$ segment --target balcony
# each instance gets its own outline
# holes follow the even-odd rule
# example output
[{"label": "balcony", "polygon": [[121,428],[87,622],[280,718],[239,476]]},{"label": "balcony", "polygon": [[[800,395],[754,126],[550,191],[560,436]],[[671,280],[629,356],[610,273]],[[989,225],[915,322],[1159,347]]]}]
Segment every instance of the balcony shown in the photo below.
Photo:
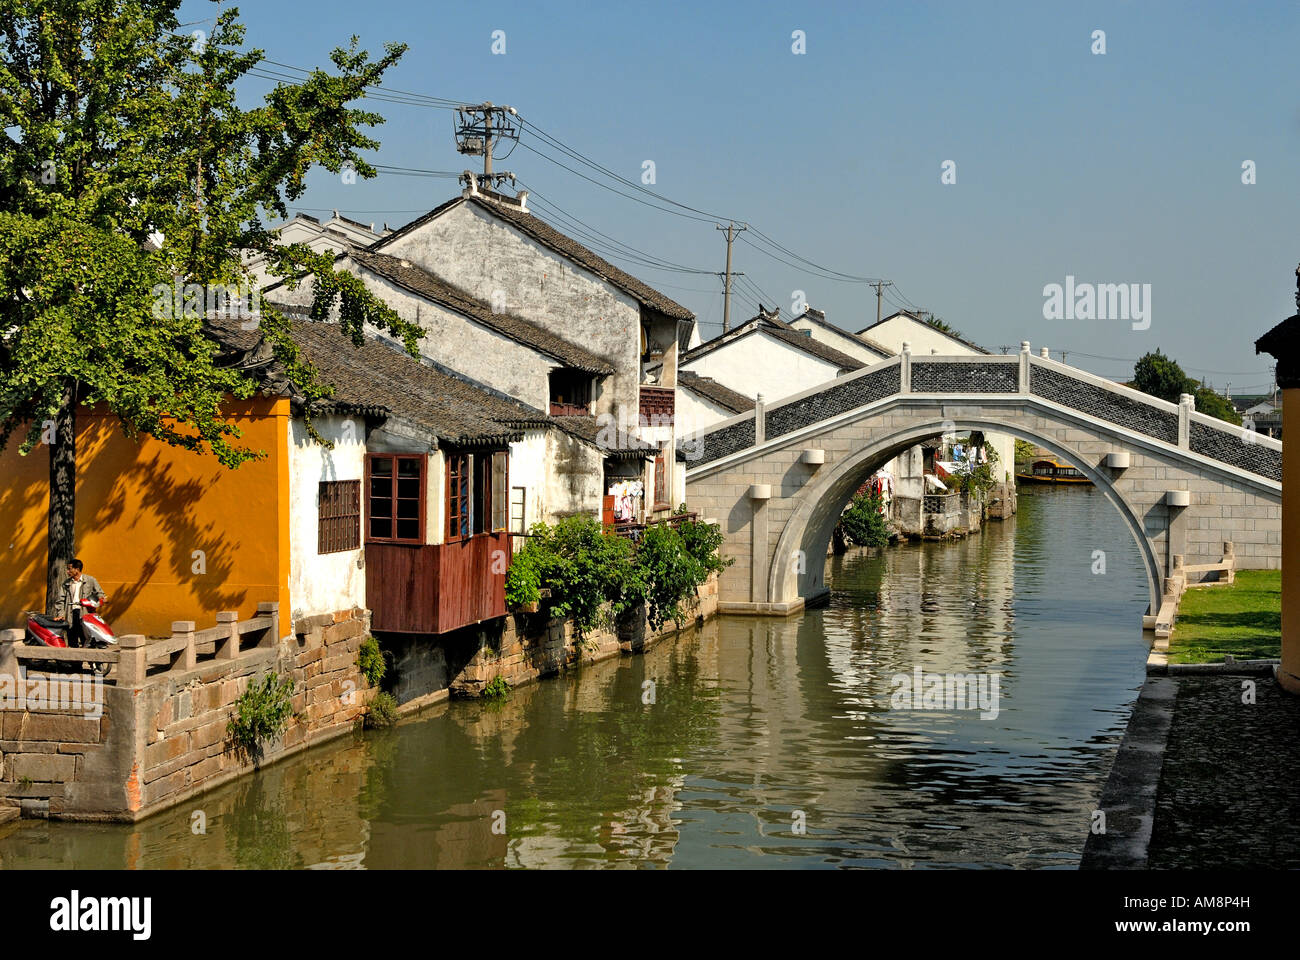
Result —
[{"label": "balcony", "polygon": [[506,614],[504,590],[505,573],[492,573],[495,550],[510,556],[509,534],[503,532],[477,535],[466,540],[437,545],[370,543],[366,544],[366,595],[374,631],[425,634],[440,634]]},{"label": "balcony", "polygon": [[675,389],[671,387],[640,386],[639,415],[643,422],[652,425],[670,425],[673,421],[675,409]]}]

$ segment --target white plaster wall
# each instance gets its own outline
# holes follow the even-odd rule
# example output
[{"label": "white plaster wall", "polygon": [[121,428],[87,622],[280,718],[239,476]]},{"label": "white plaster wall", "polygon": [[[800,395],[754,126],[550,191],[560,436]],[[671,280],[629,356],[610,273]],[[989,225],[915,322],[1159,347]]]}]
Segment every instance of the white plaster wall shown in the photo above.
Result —
[{"label": "white plaster wall", "polygon": [[685,437],[734,416],[732,412],[700,395],[688,387],[679,385],[676,394],[676,423],[678,436]]},{"label": "white plaster wall", "polygon": [[288,442],[288,461],[290,469],[290,599],[293,619],[365,606],[364,546],[360,549],[322,555],[318,553],[319,482],[340,480],[364,480],[365,427],[363,422],[352,418],[330,416],[313,418],[318,433],[335,443],[333,449],[328,449],[310,438],[301,419],[292,419]]},{"label": "white plaster wall", "polygon": [[603,457],[599,450],[559,430],[551,430],[546,432],[546,440],[542,518],[546,523],[552,523],[565,516],[582,513],[599,519],[601,512],[604,471]]},{"label": "white plaster wall", "polygon": [[837,365],[812,356],[760,331],[733,340],[682,364],[681,368],[712,379],[748,397],[760,393],[770,402],[836,378],[838,371]]},{"label": "white plaster wall", "polygon": [[906,316],[898,316],[889,319],[863,332],[865,336],[898,353],[902,350],[903,341],[910,342],[913,356],[917,358],[929,355],[936,350],[938,355],[949,356],[979,354],[976,350],[943,334],[931,325]]},{"label": "white plaster wall", "polygon": [[[545,413],[549,408],[549,372],[561,365],[558,361],[480,324],[461,314],[419,297],[348,260],[338,267],[361,277],[371,291],[406,321],[417,324],[427,332],[418,345],[421,354],[472,379],[512,396]],[[312,283],[307,279],[295,291],[275,290],[273,300],[308,307],[312,298]],[[330,319],[338,321],[337,307]],[[371,334],[381,333],[371,327]]]},{"label": "white plaster wall", "polygon": [[791,325],[798,331],[811,331],[812,338],[826,345],[849,355],[869,365],[879,362],[887,357],[869,347],[860,339],[848,331],[838,332],[830,330],[806,317],[797,318]]},{"label": "white plaster wall", "polygon": [[524,510],[524,533],[534,524],[540,522],[549,522],[545,515],[545,505],[547,435],[549,431],[527,430],[523,440],[510,444],[510,467],[509,486],[525,488]]},{"label": "white plaster wall", "polygon": [[638,301],[467,201],[378,249],[383,253],[403,257],[491,303],[494,291],[502,291],[507,309],[608,360],[617,372],[599,385],[593,409],[598,413],[616,413],[620,403],[635,414],[639,404],[641,307]]}]

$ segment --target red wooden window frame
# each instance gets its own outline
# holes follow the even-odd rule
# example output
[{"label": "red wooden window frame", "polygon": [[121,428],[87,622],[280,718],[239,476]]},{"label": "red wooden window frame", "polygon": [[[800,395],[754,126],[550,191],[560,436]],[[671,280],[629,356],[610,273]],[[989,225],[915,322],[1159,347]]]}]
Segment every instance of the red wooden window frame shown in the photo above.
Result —
[{"label": "red wooden window frame", "polygon": [[449,452],[445,455],[446,473],[446,494],[445,498],[447,519],[446,532],[446,541],[451,542],[466,539],[473,534],[470,525],[470,507],[473,497],[473,492],[470,486],[471,478],[470,474],[471,454],[462,452]]},{"label": "red wooden window frame", "polygon": [[[446,493],[447,515],[446,536],[447,542],[463,541],[477,535],[508,529],[509,520],[509,453],[499,451],[449,451],[446,455]],[[498,463],[502,464],[499,473],[493,466]]]},{"label": "red wooden window frame", "polygon": [[318,555],[355,550],[361,546],[361,480],[348,480],[344,481],[320,481],[318,489]]},{"label": "red wooden window frame", "polygon": [[667,475],[665,452],[661,449],[655,459],[654,470],[654,510],[671,509],[671,505],[666,497]]},{"label": "red wooden window frame", "polygon": [[[368,454],[366,464],[366,542],[424,544],[425,538],[427,456],[419,454]],[[394,496],[393,481],[416,480],[417,496]],[[403,520],[408,526],[411,519],[418,521],[413,535],[399,536]],[[416,517],[402,516],[401,505],[415,503]],[[415,463],[416,477],[402,476],[403,464]],[[384,479],[389,481],[388,496],[376,496]],[[378,463],[388,463],[387,474],[374,472]],[[388,505],[385,513],[376,512],[386,500]]]}]

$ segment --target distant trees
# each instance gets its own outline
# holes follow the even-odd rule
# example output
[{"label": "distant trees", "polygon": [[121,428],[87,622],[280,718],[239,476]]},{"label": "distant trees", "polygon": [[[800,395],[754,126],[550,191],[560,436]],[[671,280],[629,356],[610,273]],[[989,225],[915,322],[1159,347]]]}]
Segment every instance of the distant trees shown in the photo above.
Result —
[{"label": "distant trees", "polygon": [[927,323],[936,329],[951,336],[960,339],[964,338],[962,333],[958,330],[945,322],[941,317],[937,317],[932,314],[928,314],[922,319]]},{"label": "distant trees", "polygon": [[1178,403],[1181,394],[1187,392],[1188,378],[1180,366],[1157,349],[1142,356],[1135,364],[1133,385],[1141,391],[1173,403]]},{"label": "distant trees", "polygon": [[1242,417],[1229,400],[1211,388],[1187,376],[1178,363],[1157,349],[1142,356],[1135,364],[1133,386],[1145,393],[1174,403],[1178,402],[1182,394],[1189,393],[1195,397],[1195,410],[1236,425],[1242,425]]}]

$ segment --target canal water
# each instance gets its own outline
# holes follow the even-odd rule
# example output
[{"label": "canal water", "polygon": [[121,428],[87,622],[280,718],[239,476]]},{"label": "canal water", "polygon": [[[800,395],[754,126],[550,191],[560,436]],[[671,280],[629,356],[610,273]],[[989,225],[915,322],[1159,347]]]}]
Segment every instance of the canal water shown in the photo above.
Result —
[{"label": "canal water", "polygon": [[[450,702],[388,730],[344,737],[134,826],[23,821],[0,828],[0,868],[267,868],[734,867],[741,868],[944,867],[1073,868],[1143,674],[1147,648],[1139,628],[1148,592],[1135,544],[1112,507],[1093,489],[1023,489],[1017,516],[964,541],[857,552],[828,562],[830,605],[787,620],[722,617],[693,633],[650,650],[516,690],[506,704]],[[921,672],[982,676],[988,708],[997,676],[997,711],[900,691]]]}]

